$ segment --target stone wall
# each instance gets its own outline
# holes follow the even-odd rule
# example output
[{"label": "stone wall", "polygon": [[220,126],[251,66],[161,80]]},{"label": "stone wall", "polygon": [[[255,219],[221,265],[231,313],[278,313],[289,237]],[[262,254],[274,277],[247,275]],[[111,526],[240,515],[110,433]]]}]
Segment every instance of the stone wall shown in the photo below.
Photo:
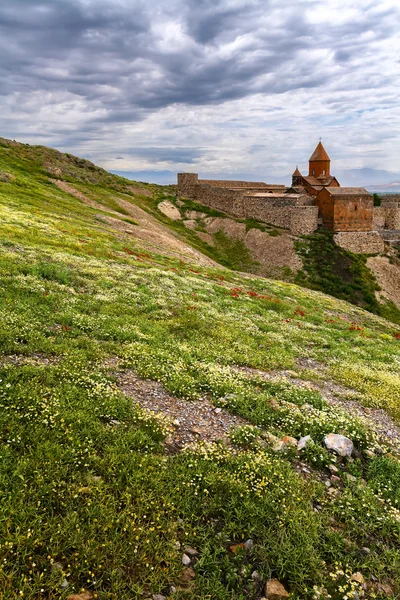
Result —
[{"label": "stone wall", "polygon": [[243,199],[244,195],[242,191],[231,190],[226,188],[218,188],[208,184],[196,185],[194,195],[190,196],[201,204],[232,215],[239,218],[244,218]]},{"label": "stone wall", "polygon": [[190,198],[194,198],[195,194],[196,187],[198,186],[198,174],[190,173],[178,173],[177,179],[178,193],[179,195],[184,196]]},{"label": "stone wall", "polygon": [[387,202],[397,202],[397,204],[400,204],[400,194],[379,194],[382,200],[382,204],[384,204]]},{"label": "stone wall", "polygon": [[334,240],[337,245],[353,253],[372,254],[380,253],[384,251],[384,242],[378,231],[369,231],[367,232],[339,232],[334,235]]},{"label": "stone wall", "polygon": [[369,195],[355,197],[342,195],[334,198],[334,219],[333,230],[339,232],[366,232],[372,230],[373,214],[373,197]]},{"label": "stone wall", "polygon": [[318,206],[298,206],[296,207],[292,207],[290,213],[290,230],[293,235],[308,235],[314,232],[318,226]]},{"label": "stone wall", "polygon": [[385,217],[385,211],[384,207],[378,206],[380,207],[374,207],[373,214],[373,229],[376,230],[384,229],[386,220]]},{"label": "stone wall", "polygon": [[392,230],[400,229],[400,210],[397,204],[393,206],[384,206],[385,214],[385,228]]},{"label": "stone wall", "polygon": [[[293,235],[309,234],[317,228],[318,210],[313,204],[313,199],[306,194],[301,195],[295,194],[285,194],[286,186],[278,185],[272,185],[256,182],[199,180],[197,174],[182,173],[178,175],[178,193],[183,196],[190,197],[199,203],[237,218],[246,219],[252,219],[289,230],[293,227]],[[261,186],[255,189],[260,192],[257,196],[254,190],[254,186]],[[292,214],[295,208],[299,209]]]},{"label": "stone wall", "polygon": [[373,221],[374,229],[377,230],[385,229],[392,230],[396,230],[400,229],[400,209],[396,201],[385,201],[382,205],[378,207],[374,207],[373,216]]}]

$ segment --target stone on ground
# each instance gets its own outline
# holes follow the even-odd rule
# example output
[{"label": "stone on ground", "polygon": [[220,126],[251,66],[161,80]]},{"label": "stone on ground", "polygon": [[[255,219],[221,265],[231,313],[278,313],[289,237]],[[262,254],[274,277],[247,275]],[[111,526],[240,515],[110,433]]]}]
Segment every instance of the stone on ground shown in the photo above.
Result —
[{"label": "stone on ground", "polygon": [[330,433],[324,437],[324,444],[328,451],[334,452],[342,457],[349,457],[352,455],[354,448],[353,442],[348,438],[342,435],[338,434]]},{"label": "stone on ground", "polygon": [[289,598],[289,594],[281,583],[276,579],[271,579],[267,581],[265,589],[265,596],[266,600],[285,600]]}]

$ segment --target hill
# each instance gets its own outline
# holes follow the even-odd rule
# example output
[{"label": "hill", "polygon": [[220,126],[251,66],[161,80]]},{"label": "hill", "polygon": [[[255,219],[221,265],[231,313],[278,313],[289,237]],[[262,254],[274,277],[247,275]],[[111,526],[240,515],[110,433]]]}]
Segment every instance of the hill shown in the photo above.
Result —
[{"label": "hill", "polygon": [[[400,375],[400,331],[393,323],[338,299],[288,283],[269,280],[218,266],[210,247],[179,221],[175,222],[158,211],[159,202],[172,202],[173,189],[124,180],[82,160],[47,149],[2,140],[0,151],[0,391],[1,481],[0,586],[2,598],[61,599],[193,599],[326,598],[396,598],[400,590]],[[329,445],[339,440],[329,434],[346,436],[336,454]]]}]

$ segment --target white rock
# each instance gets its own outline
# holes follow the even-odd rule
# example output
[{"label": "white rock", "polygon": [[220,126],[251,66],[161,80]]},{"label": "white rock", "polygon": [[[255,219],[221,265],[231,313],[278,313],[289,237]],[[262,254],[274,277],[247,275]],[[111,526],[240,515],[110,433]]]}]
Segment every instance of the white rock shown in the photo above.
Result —
[{"label": "white rock", "polygon": [[191,560],[189,556],[188,555],[184,553],[182,556],[182,562],[184,566],[189,566],[191,564]]},{"label": "white rock", "polygon": [[312,443],[312,439],[310,435],[309,435],[302,437],[298,442],[297,446],[297,450],[300,451],[304,449],[311,441]]},{"label": "white rock", "polygon": [[330,433],[324,437],[324,444],[328,451],[334,452],[342,457],[350,457],[354,449],[353,442],[348,438],[342,435],[338,434]]},{"label": "white rock", "polygon": [[246,551],[251,550],[254,546],[254,541],[251,539],[249,539],[244,542],[244,547]]}]

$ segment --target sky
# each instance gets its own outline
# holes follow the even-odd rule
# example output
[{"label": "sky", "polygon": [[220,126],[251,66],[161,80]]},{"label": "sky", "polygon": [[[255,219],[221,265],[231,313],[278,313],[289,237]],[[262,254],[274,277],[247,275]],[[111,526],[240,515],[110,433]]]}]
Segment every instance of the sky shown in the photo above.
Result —
[{"label": "sky", "polygon": [[297,165],[305,173],[308,160],[320,137],[332,160],[332,173],[349,179],[358,173],[380,184],[400,177],[400,2],[396,0],[198,0],[0,0],[0,136],[34,144],[51,146],[86,158],[107,169],[147,181],[174,183],[178,171],[198,172],[203,177],[248,179],[285,182]]}]

